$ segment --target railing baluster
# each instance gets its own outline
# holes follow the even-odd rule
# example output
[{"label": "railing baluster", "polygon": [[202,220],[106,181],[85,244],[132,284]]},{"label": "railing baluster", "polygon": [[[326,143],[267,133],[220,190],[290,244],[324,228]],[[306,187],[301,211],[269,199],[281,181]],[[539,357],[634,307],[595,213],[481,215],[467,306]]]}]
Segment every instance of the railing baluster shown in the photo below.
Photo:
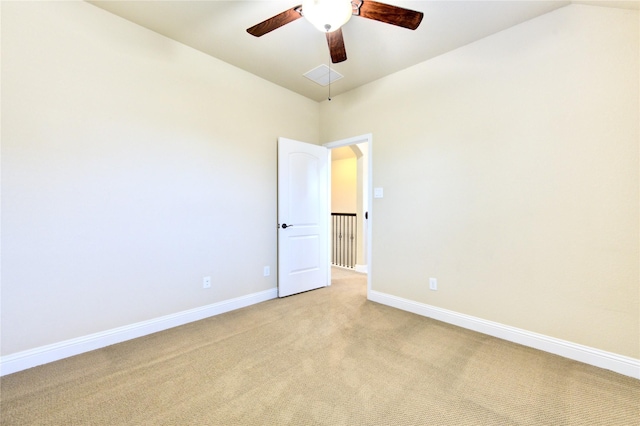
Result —
[{"label": "railing baluster", "polygon": [[357,216],[353,213],[332,213],[332,237],[333,242],[332,253],[332,264],[351,268],[355,268],[357,248]]}]

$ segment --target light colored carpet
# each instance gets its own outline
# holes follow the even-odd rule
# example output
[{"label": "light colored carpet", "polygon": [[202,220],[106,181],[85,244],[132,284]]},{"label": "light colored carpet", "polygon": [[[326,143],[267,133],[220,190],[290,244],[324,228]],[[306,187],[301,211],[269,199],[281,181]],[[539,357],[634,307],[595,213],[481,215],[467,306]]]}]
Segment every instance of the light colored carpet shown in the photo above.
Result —
[{"label": "light colored carpet", "polygon": [[365,300],[366,276],[334,268],[333,286],[282,299],[273,300],[170,330],[3,377],[1,381],[1,425],[489,425],[640,425],[640,381]]}]

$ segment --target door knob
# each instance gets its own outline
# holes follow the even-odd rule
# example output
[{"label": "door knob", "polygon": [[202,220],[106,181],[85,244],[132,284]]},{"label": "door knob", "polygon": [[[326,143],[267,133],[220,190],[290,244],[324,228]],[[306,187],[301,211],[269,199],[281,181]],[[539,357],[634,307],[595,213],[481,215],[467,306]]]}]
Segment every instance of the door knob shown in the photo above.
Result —
[{"label": "door knob", "polygon": [[283,225],[282,223],[282,228],[285,229],[288,227],[292,227],[294,225],[287,225],[285,222]]}]

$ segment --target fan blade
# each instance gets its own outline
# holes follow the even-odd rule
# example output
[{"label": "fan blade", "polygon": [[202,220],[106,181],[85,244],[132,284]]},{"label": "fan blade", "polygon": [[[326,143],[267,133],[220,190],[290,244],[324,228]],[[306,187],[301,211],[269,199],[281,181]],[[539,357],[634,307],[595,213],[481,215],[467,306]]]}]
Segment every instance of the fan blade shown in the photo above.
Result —
[{"label": "fan blade", "polygon": [[422,20],[424,13],[374,1],[363,0],[360,6],[358,15],[362,17],[390,24],[414,30],[418,27]]},{"label": "fan blade", "polygon": [[333,32],[327,32],[326,36],[329,47],[332,63],[338,63],[346,61],[347,57],[343,37],[342,31],[343,30],[339,29]]},{"label": "fan blade", "polygon": [[299,5],[272,17],[246,30],[250,34],[256,37],[259,37],[302,17],[300,11],[301,6]]}]

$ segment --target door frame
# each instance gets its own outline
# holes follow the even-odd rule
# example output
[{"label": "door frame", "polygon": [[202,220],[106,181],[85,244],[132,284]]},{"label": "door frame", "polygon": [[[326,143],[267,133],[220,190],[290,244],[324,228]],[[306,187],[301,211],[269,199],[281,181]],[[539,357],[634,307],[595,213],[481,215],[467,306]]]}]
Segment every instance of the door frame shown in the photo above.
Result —
[{"label": "door frame", "polygon": [[[322,144],[330,150],[336,148],[363,143],[368,143],[367,161],[368,171],[367,169],[368,185],[366,189],[368,193],[366,211],[368,211],[366,244],[367,278],[367,300],[371,291],[373,263],[372,262],[372,225],[373,219],[372,208],[373,190],[372,192],[373,182],[372,178],[373,174],[373,162],[372,158],[373,149],[372,145],[373,141],[372,133],[366,134]],[[331,282],[331,266],[329,263],[329,282]],[[329,201],[329,208],[328,215],[331,216],[331,203]],[[331,242],[331,231],[329,228],[328,241]],[[331,193],[329,192],[329,200],[331,200]],[[331,184],[329,184],[329,190],[331,190]]]}]

